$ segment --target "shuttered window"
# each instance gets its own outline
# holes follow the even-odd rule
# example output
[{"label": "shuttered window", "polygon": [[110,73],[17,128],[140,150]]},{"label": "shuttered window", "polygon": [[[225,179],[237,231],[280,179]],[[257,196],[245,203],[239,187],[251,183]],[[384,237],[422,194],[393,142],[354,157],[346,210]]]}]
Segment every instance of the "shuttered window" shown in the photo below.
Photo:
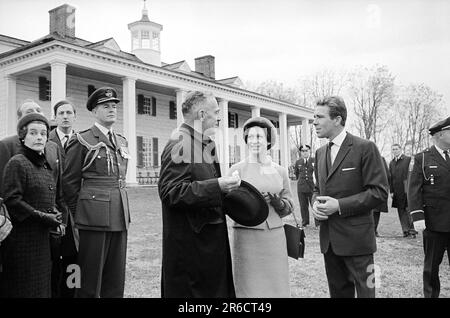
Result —
[{"label": "shuttered window", "polygon": [[152,139],[153,153],[153,167],[158,167],[159,165],[159,160],[158,143],[158,138],[154,138]]},{"label": "shuttered window", "polygon": [[137,136],[137,167],[141,168],[144,166],[144,162],[143,143],[143,137],[141,136]]},{"label": "shuttered window", "polygon": [[177,115],[176,104],[174,101],[170,101],[169,104],[169,118],[172,119],[177,119]]},{"label": "shuttered window", "polygon": [[45,77],[39,77],[39,100],[44,101],[50,101],[51,99],[51,82]]}]

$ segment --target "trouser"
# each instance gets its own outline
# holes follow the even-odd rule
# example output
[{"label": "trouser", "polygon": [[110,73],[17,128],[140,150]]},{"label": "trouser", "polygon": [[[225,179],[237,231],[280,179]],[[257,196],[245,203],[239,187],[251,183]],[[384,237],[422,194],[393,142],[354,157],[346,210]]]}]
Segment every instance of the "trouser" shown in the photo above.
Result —
[{"label": "trouser", "polygon": [[113,232],[92,231],[86,230],[79,230],[79,244],[78,265],[80,266],[81,278],[81,288],[77,289],[75,293],[75,297],[80,298],[92,298],[96,297],[109,298],[120,298],[124,296],[125,275],[127,240],[127,231]]},{"label": "trouser", "polygon": [[423,232],[423,242],[425,258],[424,259],[423,282],[424,298],[435,298],[439,297],[440,290],[439,267],[443,259],[444,253],[447,248],[447,255],[450,263],[450,257],[449,253],[450,247],[450,232],[437,232],[426,229]]},{"label": "trouser", "polygon": [[402,231],[404,235],[415,234],[417,233],[414,228],[411,216],[410,215],[404,208],[397,208],[400,222],[401,223]]},{"label": "trouser", "polygon": [[355,289],[358,298],[375,298],[375,286],[374,265],[373,254],[354,256],[339,256],[335,254],[330,244],[327,251],[324,255],[326,273],[328,281],[330,296],[332,298],[355,298]]},{"label": "trouser", "polygon": [[[300,205],[300,209],[302,221],[302,226],[308,225],[309,223],[309,205],[311,204],[312,194],[311,192],[298,192],[298,196]],[[319,224],[319,220],[318,222],[315,218],[315,225],[318,226]]]}]

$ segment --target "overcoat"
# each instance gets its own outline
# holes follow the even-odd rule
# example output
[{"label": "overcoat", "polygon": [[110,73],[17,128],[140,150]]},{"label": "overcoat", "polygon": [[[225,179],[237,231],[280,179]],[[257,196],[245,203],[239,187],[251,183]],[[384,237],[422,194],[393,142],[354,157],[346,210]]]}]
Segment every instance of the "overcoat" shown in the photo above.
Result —
[{"label": "overcoat", "polygon": [[390,178],[389,180],[390,188],[390,192],[393,193],[392,206],[393,207],[401,209],[406,209],[407,205],[406,183],[408,178],[408,169],[411,159],[411,157],[402,154],[398,160],[392,160],[389,165]]},{"label": "overcoat", "polygon": [[215,145],[213,141],[207,138],[186,124],[182,124],[178,130],[172,135],[161,156],[161,169],[158,189],[162,204],[163,235],[162,242],[162,266],[161,297],[179,297],[184,298],[203,297],[235,297],[232,275],[230,251],[226,220],[222,208],[223,196],[217,180],[221,175],[220,169],[215,152]]}]

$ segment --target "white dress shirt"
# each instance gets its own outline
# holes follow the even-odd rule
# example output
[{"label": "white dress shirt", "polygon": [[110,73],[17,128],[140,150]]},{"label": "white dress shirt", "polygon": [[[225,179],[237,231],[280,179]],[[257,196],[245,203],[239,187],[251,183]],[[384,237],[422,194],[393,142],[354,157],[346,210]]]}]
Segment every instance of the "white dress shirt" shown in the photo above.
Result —
[{"label": "white dress shirt", "polygon": [[346,130],[344,129],[342,132],[337,135],[334,139],[328,141],[332,141],[333,143],[332,148],[331,146],[331,151],[330,155],[331,159],[331,164],[333,165],[335,159],[344,140],[347,134]]}]

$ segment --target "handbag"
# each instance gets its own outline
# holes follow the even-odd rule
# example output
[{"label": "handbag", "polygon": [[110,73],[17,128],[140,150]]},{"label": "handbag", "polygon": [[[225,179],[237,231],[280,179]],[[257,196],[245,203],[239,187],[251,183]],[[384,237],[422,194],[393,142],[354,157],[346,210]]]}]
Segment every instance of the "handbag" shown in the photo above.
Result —
[{"label": "handbag", "polygon": [[299,224],[297,220],[293,210],[292,214],[295,220],[296,226],[288,224],[284,224],[284,228],[285,232],[287,247],[288,256],[295,259],[304,258],[305,244],[305,235],[304,230]]},{"label": "handbag", "polygon": [[10,233],[12,229],[12,226],[7,209],[4,203],[2,198],[0,198],[0,242],[2,242]]}]

